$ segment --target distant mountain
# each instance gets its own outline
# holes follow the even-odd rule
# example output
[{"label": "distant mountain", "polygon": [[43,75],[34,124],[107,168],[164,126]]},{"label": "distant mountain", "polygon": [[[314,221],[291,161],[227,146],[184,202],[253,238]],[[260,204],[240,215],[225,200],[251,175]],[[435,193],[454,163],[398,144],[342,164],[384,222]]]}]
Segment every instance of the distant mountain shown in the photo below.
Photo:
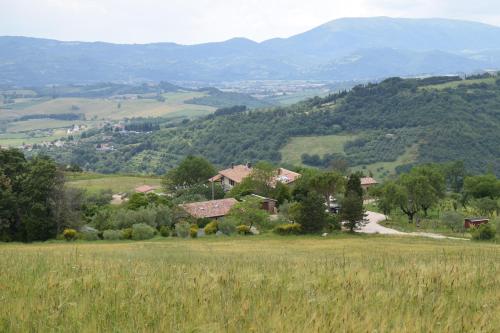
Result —
[{"label": "distant mountain", "polygon": [[0,37],[0,84],[32,85],[113,81],[125,81],[129,82],[177,80],[216,81],[280,79],[324,79],[333,80],[376,79],[395,75],[404,76],[460,73],[500,68],[500,27],[465,21],[438,19],[404,19],[378,17],[374,18],[350,18],[336,20],[290,38],[273,39],[258,43],[240,37],[223,42],[185,46],[172,43],[138,44],[129,45],[105,43],[64,42],[52,40],[21,37]]}]

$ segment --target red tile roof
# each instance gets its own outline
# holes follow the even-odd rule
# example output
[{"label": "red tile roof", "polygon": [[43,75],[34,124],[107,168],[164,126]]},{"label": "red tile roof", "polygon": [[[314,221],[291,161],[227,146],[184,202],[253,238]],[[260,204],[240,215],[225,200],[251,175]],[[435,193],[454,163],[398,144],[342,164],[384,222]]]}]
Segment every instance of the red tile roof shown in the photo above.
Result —
[{"label": "red tile roof", "polygon": [[285,184],[289,184],[293,182],[299,178],[300,176],[300,174],[283,168],[279,168],[278,171],[277,180]]},{"label": "red tile roof", "polygon": [[[220,171],[219,174],[209,179],[209,181],[217,181],[224,177],[228,178],[236,183],[240,183],[246,177],[250,175],[252,168],[245,165],[236,165],[234,167]],[[278,168],[278,174],[276,179],[283,183],[288,184],[294,182],[301,174],[282,168]]]},{"label": "red tile roof", "polygon": [[198,218],[212,218],[224,216],[228,214],[230,209],[239,201],[233,198],[229,198],[227,199],[216,200],[210,201],[190,203],[181,205],[179,205],[183,208],[192,216]]}]

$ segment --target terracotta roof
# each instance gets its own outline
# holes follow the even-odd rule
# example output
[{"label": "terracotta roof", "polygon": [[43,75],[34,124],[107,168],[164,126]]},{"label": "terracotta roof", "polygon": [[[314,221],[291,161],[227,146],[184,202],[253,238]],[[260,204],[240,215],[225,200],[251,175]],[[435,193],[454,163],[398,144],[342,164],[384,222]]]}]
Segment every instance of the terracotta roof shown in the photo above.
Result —
[{"label": "terracotta roof", "polygon": [[[209,181],[217,181],[224,177],[228,178],[236,183],[240,183],[244,178],[250,175],[252,168],[245,165],[236,165],[234,167],[220,171],[219,174],[209,179]],[[276,179],[283,183],[288,184],[294,182],[301,174],[282,168],[278,168],[278,174]]]},{"label": "terracotta roof", "polygon": [[234,167],[220,171],[219,175],[223,176],[237,183],[239,183],[246,177],[251,173],[252,168],[245,165],[236,165]]},{"label": "terracotta roof", "polygon": [[283,168],[279,168],[278,171],[278,173],[277,180],[285,184],[289,184],[293,182],[299,178],[300,176],[300,174]]},{"label": "terracotta roof", "polygon": [[374,185],[379,183],[374,179],[375,178],[370,177],[364,177],[360,179],[361,183],[361,185]]},{"label": "terracotta roof", "polygon": [[182,207],[192,216],[198,218],[210,218],[219,217],[227,215],[229,211],[238,201],[232,197],[227,199],[215,200],[211,201],[199,202],[192,203],[180,205]]},{"label": "terracotta roof", "polygon": [[155,188],[155,187],[147,185],[142,185],[136,188],[135,187],[135,191],[141,193],[147,193],[154,190]]}]

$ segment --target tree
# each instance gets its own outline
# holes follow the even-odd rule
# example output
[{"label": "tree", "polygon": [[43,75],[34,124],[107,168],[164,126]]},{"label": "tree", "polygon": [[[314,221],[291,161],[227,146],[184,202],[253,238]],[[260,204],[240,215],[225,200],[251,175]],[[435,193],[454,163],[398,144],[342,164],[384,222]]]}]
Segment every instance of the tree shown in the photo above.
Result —
[{"label": "tree", "polygon": [[377,198],[377,205],[382,211],[385,215],[389,215],[394,208],[398,206],[398,187],[396,183],[392,181],[386,181],[383,185],[375,187],[370,189],[370,194],[376,198]]},{"label": "tree", "polygon": [[[327,204],[327,207],[330,207],[331,197],[335,196],[339,192],[343,190],[345,183],[345,179],[341,173],[333,171],[328,172],[321,172],[316,174],[311,178],[310,183],[310,187],[315,191],[323,196],[324,200]],[[360,182],[358,187],[362,188],[361,187]]]},{"label": "tree", "polygon": [[445,212],[442,217],[442,220],[445,225],[455,232],[463,232],[464,230],[464,217],[462,214],[455,211],[451,211],[449,212]]},{"label": "tree", "polygon": [[481,198],[488,197],[494,199],[500,197],[500,182],[495,175],[491,174],[487,174],[485,175],[481,175],[466,177],[464,183],[464,192],[468,193],[474,198]]},{"label": "tree", "polygon": [[349,191],[344,198],[342,202],[342,206],[341,213],[342,219],[346,221],[350,232],[354,232],[360,222],[362,222],[364,216],[363,199],[357,192],[353,191]]},{"label": "tree", "polygon": [[457,161],[444,165],[444,175],[447,183],[449,187],[453,192],[457,193],[461,193],[464,185],[464,180],[466,176],[466,172],[465,167],[463,161]]},{"label": "tree", "polygon": [[357,174],[351,174],[348,179],[346,186],[346,194],[350,193],[348,192],[353,192],[357,193],[358,196],[363,197],[363,188],[361,187],[361,183],[360,176]]},{"label": "tree", "polygon": [[279,185],[277,184],[276,177],[278,172],[276,167],[269,163],[265,162],[258,162],[252,169],[251,173],[238,184],[232,188],[228,195],[229,197],[242,198],[247,195],[254,194],[260,195],[266,197],[270,197],[274,194],[277,194],[276,189]]},{"label": "tree", "polygon": [[302,230],[306,233],[316,233],[322,231],[326,224],[326,220],[327,214],[323,196],[314,191],[309,191],[306,197],[292,209],[293,220],[298,223],[302,226]]},{"label": "tree", "polygon": [[254,224],[260,227],[264,227],[268,224],[269,218],[269,214],[265,210],[261,209],[261,202],[258,198],[252,197],[246,197],[243,201],[234,205],[230,210],[226,218],[238,225],[245,225],[251,228]]},{"label": "tree", "polygon": [[163,184],[166,189],[170,191],[184,188],[197,184],[208,182],[208,179],[212,177],[217,173],[213,165],[208,161],[202,157],[192,156],[188,156],[175,168],[170,170],[164,177]]}]

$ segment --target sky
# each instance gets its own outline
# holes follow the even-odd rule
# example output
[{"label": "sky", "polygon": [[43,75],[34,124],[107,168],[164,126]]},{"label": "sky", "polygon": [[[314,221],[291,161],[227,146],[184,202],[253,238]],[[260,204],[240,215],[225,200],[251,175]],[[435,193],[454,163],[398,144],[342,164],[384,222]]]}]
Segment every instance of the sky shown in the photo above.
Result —
[{"label": "sky", "polygon": [[358,17],[383,16],[417,18],[433,18],[438,17],[471,20],[500,26],[500,1],[495,0],[318,0],[108,0],[0,0],[0,35],[41,37],[69,41],[102,41],[120,43],[174,42],[184,44],[192,44],[225,40],[235,37],[244,37],[257,41],[278,37],[286,37],[306,31],[334,19],[345,17]]}]

